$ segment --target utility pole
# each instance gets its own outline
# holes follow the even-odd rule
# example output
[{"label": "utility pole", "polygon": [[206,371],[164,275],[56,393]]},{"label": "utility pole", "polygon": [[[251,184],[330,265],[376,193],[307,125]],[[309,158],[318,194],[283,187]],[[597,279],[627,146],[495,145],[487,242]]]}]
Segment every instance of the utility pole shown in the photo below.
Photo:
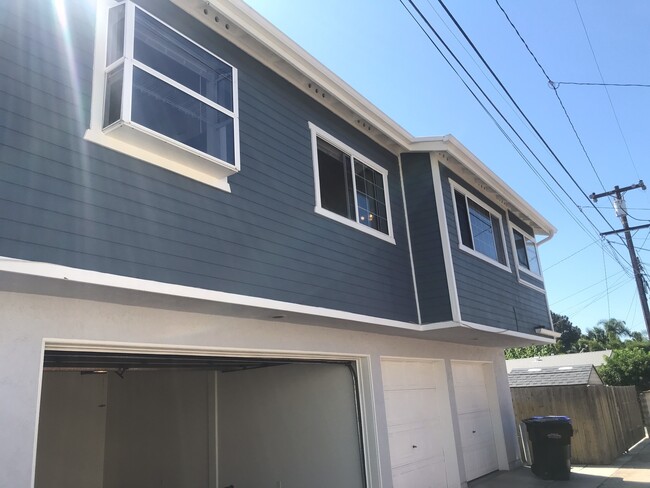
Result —
[{"label": "utility pole", "polygon": [[630,228],[627,218],[627,211],[623,193],[627,191],[639,188],[646,190],[644,183],[641,179],[639,183],[622,188],[615,186],[614,190],[598,194],[593,193],[589,196],[595,203],[600,198],[611,195],[615,195],[614,206],[616,216],[620,218],[623,228],[618,230],[602,233],[601,236],[624,232],[627,245],[633,269],[635,279],[640,300],[647,332],[650,339],[650,314],[644,281],[642,276],[640,263],[635,250],[630,230],[635,229],[650,227],[650,224],[638,226]]}]

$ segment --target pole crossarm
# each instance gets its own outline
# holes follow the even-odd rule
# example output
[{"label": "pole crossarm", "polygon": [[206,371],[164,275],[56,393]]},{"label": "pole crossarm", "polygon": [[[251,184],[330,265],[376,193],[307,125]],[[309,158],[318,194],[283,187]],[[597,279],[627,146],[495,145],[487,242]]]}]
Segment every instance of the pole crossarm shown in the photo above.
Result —
[{"label": "pole crossarm", "polygon": [[621,232],[637,230],[650,227],[650,224],[643,224],[645,225],[640,225],[611,231],[600,233],[600,236],[604,236],[621,233]]},{"label": "pole crossarm", "polygon": [[616,186],[614,190],[605,192],[599,194],[593,193],[589,196],[595,203],[600,198],[612,195],[616,193],[618,197],[621,193],[631,190],[639,188],[646,190],[646,186],[643,181],[644,180],[639,180],[639,183],[635,184],[622,188]]},{"label": "pole crossarm", "polygon": [[614,206],[617,215],[620,219],[623,227],[622,229],[601,233],[601,236],[616,234],[623,232],[629,253],[641,306],[647,332],[650,339],[650,310],[647,299],[646,290],[646,286],[643,275],[641,265],[635,250],[633,241],[631,231],[650,227],[650,224],[646,224],[632,227],[628,225],[627,213],[624,200],[624,192],[639,188],[645,190],[647,189],[642,179],[636,184],[621,188],[617,185],[614,190],[598,194],[592,193],[589,197],[595,202],[600,198],[611,195],[615,195]]}]

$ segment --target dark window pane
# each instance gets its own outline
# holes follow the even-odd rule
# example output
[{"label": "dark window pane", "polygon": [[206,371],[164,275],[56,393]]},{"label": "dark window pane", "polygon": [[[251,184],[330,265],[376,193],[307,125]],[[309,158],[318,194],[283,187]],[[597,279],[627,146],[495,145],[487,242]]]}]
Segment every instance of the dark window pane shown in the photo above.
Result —
[{"label": "dark window pane", "polygon": [[104,128],[121,119],[121,111],[123,80],[123,67],[121,66],[109,73],[106,78],[106,87],[104,109],[103,127]]},{"label": "dark window pane", "polygon": [[539,265],[539,261],[537,253],[537,249],[535,243],[529,239],[526,239],[526,246],[527,254],[529,265],[528,269],[534,273],[541,274],[541,270]]},{"label": "dark window pane", "polygon": [[[387,225],[381,223],[382,217],[385,222],[385,206],[383,202],[378,202],[375,194],[380,191],[383,193],[383,190],[376,190],[375,182],[383,181],[383,176],[378,172],[360,162],[355,160],[356,187],[357,191],[357,200],[359,207],[359,222],[384,233],[388,233]],[[383,207],[383,215],[379,215],[378,209],[380,205]]]},{"label": "dark window pane", "polygon": [[134,57],[151,68],[172,79],[188,88],[228,109],[233,111],[233,99],[232,68],[196,45],[165,26],[137,8],[134,45]]},{"label": "dark window pane", "polygon": [[107,51],[106,66],[108,66],[120,58],[124,56],[124,29],[125,5],[121,4],[109,10],[108,21],[108,36]]},{"label": "dark window pane", "polygon": [[352,176],[351,160],[349,156],[325,141],[318,139],[318,158],[319,178],[321,201],[321,206],[325,209],[352,220],[356,220]]},{"label": "dark window pane", "polygon": [[497,261],[498,259],[490,213],[470,200],[468,204],[469,215],[474,247],[475,250]]},{"label": "dark window pane", "polygon": [[232,118],[190,96],[141,70],[134,67],[132,105],[132,120],[150,129],[231,164],[235,164],[234,151],[234,122]]},{"label": "dark window pane", "polygon": [[502,264],[506,264],[503,236],[501,229],[500,220],[493,215],[491,216],[493,233],[496,247],[497,255],[497,260]]},{"label": "dark window pane", "polygon": [[455,196],[456,206],[462,244],[470,248],[474,248],[472,240],[468,215],[468,211],[466,203],[466,199],[464,195],[455,191]]},{"label": "dark window pane", "polygon": [[529,267],[528,259],[527,254],[525,240],[524,236],[520,233],[515,230],[513,232],[514,238],[517,257],[519,265],[528,269]]}]

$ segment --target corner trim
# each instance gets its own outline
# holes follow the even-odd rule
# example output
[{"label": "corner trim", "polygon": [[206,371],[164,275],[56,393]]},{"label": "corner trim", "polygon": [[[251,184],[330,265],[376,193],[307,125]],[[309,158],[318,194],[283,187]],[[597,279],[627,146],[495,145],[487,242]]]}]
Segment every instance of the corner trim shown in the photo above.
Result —
[{"label": "corner trim", "polygon": [[433,153],[430,153],[430,158],[435,200],[438,217],[444,261],[449,293],[452,316],[452,321],[461,322],[461,312],[457,290],[451,247],[444,203],[444,197],[440,172],[439,162]]},{"label": "corner trim", "polygon": [[408,208],[405,191],[403,175],[402,160],[402,155],[400,154],[398,158],[399,173],[403,206],[404,208],[405,224],[411,269],[415,297],[415,301],[418,319],[418,323],[422,324],[419,295],[418,291],[414,260],[413,256],[410,232]]}]

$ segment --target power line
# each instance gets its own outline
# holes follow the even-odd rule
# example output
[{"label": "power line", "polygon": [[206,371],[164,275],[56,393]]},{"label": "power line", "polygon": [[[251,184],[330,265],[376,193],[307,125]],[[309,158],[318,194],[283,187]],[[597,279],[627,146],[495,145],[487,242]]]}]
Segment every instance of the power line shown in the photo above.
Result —
[{"label": "power line", "polygon": [[[637,179],[641,179],[633,157],[630,150],[629,145],[623,131],[610,94],[607,86],[605,85],[604,87],[617,125],[630,160],[635,171]],[[590,49],[602,83],[606,83],[599,64],[589,35],[583,18],[577,0],[573,0],[577,11]]]},{"label": "power line", "polygon": [[[550,306],[553,306],[575,296],[606,281],[606,277],[573,293],[560,299],[553,302]],[[621,270],[611,275],[611,279],[624,273],[624,270]],[[592,297],[588,298],[589,299]]]},{"label": "power line", "polygon": [[594,240],[586,246],[560,260],[549,266],[544,267],[545,272],[563,262],[580,253],[599,241],[595,240]]},{"label": "power line", "polygon": [[[553,150],[545,139],[526,115],[477,48],[442,0],[437,0],[477,55],[517,109],[537,136],[567,175],[583,195],[595,209],[594,201],[593,203],[587,194],[582,188],[571,173]],[[473,77],[455,55],[426,18],[414,3],[413,0],[408,0],[409,2],[447,50],[491,104],[508,125],[527,148],[535,157],[549,175],[577,207],[577,203],[569,196],[567,191],[558,183],[556,179],[526,143],[520,135],[498,109],[481,88]],[[610,223],[600,210],[596,209],[597,212],[610,229],[615,230]],[[598,233],[598,229],[592,221],[583,213],[585,217]],[[613,250],[623,259],[622,255],[612,247]],[[433,42],[430,36],[427,37]],[[436,46],[439,51],[441,50]]]},{"label": "power line", "polygon": [[498,0],[495,0],[496,3],[506,18],[506,19],[528,51],[546,78],[549,85],[553,90],[556,97],[569,123],[577,140],[595,175],[603,190],[605,189],[604,185],[599,175],[591,158],[588,153],[584,144],[579,134],[578,133],[574,123],[569,114],[563,101],[558,92],[555,84],[550,77],[517,28],[507,13]]},{"label": "power line", "polygon": [[[591,238],[598,242],[582,222],[577,219],[528,159],[474,91],[463,78],[457,69],[438,46],[429,33],[421,24],[404,2],[404,0],[400,0],[400,2],[435,48],[457,76],[473,97],[533,172],[556,199],[563,208],[582,230]],[[598,228],[589,217],[584,214],[573,198],[560,183],[512,125],[472,76],[418,8],[412,1],[408,0],[409,2],[436,37],[472,81],[476,87],[535,159],[567,197],[581,212],[585,218],[598,233]],[[622,266],[616,255],[623,257],[610,245],[612,249],[611,257]]]},{"label": "power line", "polygon": [[624,83],[588,82],[582,82],[560,81],[553,81],[553,85],[557,87],[564,85],[585,86],[591,86],[614,87],[629,87],[650,88],[650,84],[632,83]]}]

